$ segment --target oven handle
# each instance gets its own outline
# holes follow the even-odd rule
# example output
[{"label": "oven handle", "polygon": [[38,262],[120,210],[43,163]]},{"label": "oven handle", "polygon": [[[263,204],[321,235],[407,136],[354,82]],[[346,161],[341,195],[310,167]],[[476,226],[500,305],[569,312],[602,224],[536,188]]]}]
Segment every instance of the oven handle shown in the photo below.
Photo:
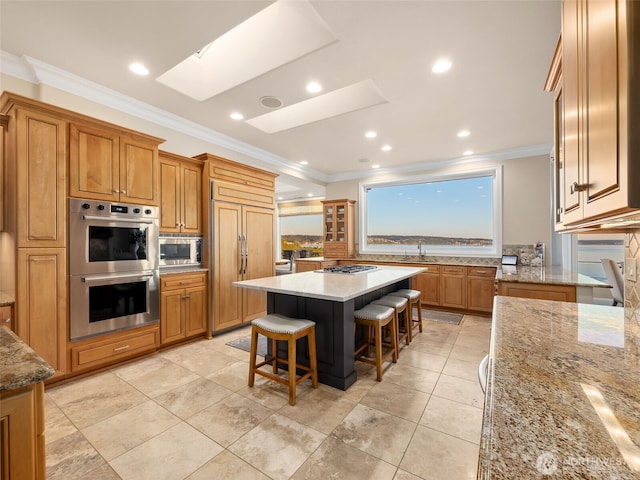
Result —
[{"label": "oven handle", "polygon": [[153,220],[147,219],[139,219],[119,218],[99,216],[85,215],[81,215],[82,220],[93,220],[113,222],[118,223],[118,222],[125,223],[150,224],[153,224]]},{"label": "oven handle", "polygon": [[116,275],[102,276],[81,277],[81,282],[87,283],[98,282],[107,280],[130,279],[138,278],[141,279],[148,278],[154,276],[151,273],[147,274],[139,274],[135,274],[121,275],[120,274]]}]

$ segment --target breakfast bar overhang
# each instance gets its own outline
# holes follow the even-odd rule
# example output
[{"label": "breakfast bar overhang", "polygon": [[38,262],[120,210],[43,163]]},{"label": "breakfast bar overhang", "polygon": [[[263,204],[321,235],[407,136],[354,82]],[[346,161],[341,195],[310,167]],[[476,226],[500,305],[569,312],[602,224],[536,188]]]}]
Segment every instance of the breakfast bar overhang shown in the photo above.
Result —
[{"label": "breakfast bar overhang", "polygon": [[[294,318],[305,318],[316,322],[316,337],[318,376],[320,382],[340,389],[345,390],[356,381],[354,362],[355,330],[354,311],[375,300],[398,289],[411,287],[411,278],[425,269],[416,267],[380,266],[376,270],[355,274],[330,273],[315,271],[234,282],[237,287],[253,289],[267,292],[267,312],[279,314]],[[297,347],[299,362],[308,364],[308,354],[306,342],[299,341]],[[282,354],[286,358],[286,349]]]}]

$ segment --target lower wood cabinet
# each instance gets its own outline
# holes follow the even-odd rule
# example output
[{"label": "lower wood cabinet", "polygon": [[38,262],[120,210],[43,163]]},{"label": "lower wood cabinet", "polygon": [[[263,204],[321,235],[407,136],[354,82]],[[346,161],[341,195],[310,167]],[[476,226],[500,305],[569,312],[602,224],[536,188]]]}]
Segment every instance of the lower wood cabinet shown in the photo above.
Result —
[{"label": "lower wood cabinet", "polygon": [[207,329],[208,312],[207,305],[207,272],[200,273],[172,274],[161,277],[160,334],[162,345],[167,344],[205,333]]},{"label": "lower wood cabinet", "polygon": [[421,304],[431,306],[440,306],[440,265],[425,265],[425,272],[418,274],[414,279],[413,287],[421,292]]},{"label": "lower wood cabinet", "polygon": [[546,300],[550,300],[568,302],[576,302],[576,286],[533,283],[510,282],[498,282],[498,295]]},{"label": "lower wood cabinet", "polygon": [[466,267],[462,266],[450,266],[446,265],[441,267],[441,273],[440,277],[441,287],[441,299],[440,306],[466,310],[467,304],[466,292],[467,290]]},{"label": "lower wood cabinet", "polygon": [[158,324],[151,325],[83,340],[71,343],[71,371],[93,370],[135,356],[150,352],[155,351],[158,345]]},{"label": "lower wood cabinet", "polygon": [[496,269],[492,267],[467,267],[467,309],[473,311],[490,312],[492,311],[495,288],[495,283]]},{"label": "lower wood cabinet", "polygon": [[0,479],[30,479],[42,480],[46,479],[44,432],[45,428],[44,411],[44,389],[42,381],[18,389],[0,392]]},{"label": "lower wood cabinet", "polygon": [[298,273],[317,270],[322,269],[328,266],[333,266],[338,264],[337,260],[320,260],[306,259],[301,261],[300,259],[295,259],[295,272]]},{"label": "lower wood cabinet", "polygon": [[0,309],[0,326],[6,326],[11,330],[15,332],[16,330],[15,326],[15,322],[13,312],[13,306],[2,306]]}]

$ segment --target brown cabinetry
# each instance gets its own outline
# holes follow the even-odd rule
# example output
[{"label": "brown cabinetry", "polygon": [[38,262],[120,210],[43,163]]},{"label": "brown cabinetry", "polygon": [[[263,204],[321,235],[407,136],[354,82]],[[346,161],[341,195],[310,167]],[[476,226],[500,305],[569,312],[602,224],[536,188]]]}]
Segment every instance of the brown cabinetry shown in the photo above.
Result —
[{"label": "brown cabinetry", "polygon": [[165,344],[186,339],[206,332],[208,316],[207,301],[207,272],[163,275],[161,278],[160,335],[161,344]]},{"label": "brown cabinetry", "polygon": [[440,265],[424,265],[425,271],[417,275],[414,279],[414,288],[421,292],[421,304],[431,306],[440,306]]},{"label": "brown cabinetry", "polygon": [[323,254],[325,258],[348,258],[355,255],[355,222],[354,209],[355,201],[351,200],[343,199],[337,200],[323,201],[323,229],[324,233],[323,242]]},{"label": "brown cabinetry", "polygon": [[0,309],[0,326],[4,326],[15,332],[15,322],[13,312],[13,306],[2,306]]},{"label": "brown cabinetry", "polygon": [[203,191],[211,194],[211,198],[204,196],[210,209],[209,215],[204,215],[205,231],[211,233],[210,241],[214,248],[205,252],[205,258],[213,267],[211,275],[213,330],[218,331],[240,325],[266,313],[266,292],[236,288],[232,282],[275,275],[275,200],[274,187],[276,174],[239,164],[210,154],[203,154],[194,158],[205,161],[204,171],[210,174],[203,180]]},{"label": "brown cabinetry", "polygon": [[160,231],[168,233],[188,233],[198,234],[202,233],[202,161],[191,159],[161,151],[159,155],[160,161]]},{"label": "brown cabinetry", "polygon": [[316,259],[310,258],[312,259],[295,259],[295,269],[296,273],[319,270],[329,266],[337,265],[337,260],[324,260]]},{"label": "brown cabinetry", "polygon": [[561,79],[558,88],[551,79],[547,81],[547,89],[556,91],[558,124],[556,145],[562,147],[560,161],[557,166],[556,197],[559,202],[556,222],[573,229],[598,225],[614,218],[635,214],[640,207],[640,190],[632,187],[640,172],[640,141],[632,133],[632,125],[637,124],[640,111],[636,89],[631,88],[631,80],[640,74],[640,65],[634,61],[640,42],[640,31],[635,20],[640,13],[640,4],[623,0],[567,0],[562,3]]},{"label": "brown cabinetry", "polygon": [[460,309],[466,309],[467,305],[466,290],[467,285],[466,280],[466,267],[462,266],[445,266],[441,266],[441,273],[440,277],[441,283],[441,300],[440,305],[444,307],[448,307]]},{"label": "brown cabinetry", "polygon": [[158,345],[158,324],[110,334],[94,338],[87,339],[73,343],[71,349],[71,368],[73,372],[96,369],[135,356],[154,351]]},{"label": "brown cabinetry", "polygon": [[134,136],[105,126],[71,123],[69,129],[70,134],[69,147],[69,195],[73,197],[119,202],[136,203],[147,205],[159,205],[158,183],[159,172],[158,147],[160,139],[139,135]]},{"label": "brown cabinetry", "polygon": [[65,375],[67,368],[67,263],[66,259],[67,233],[66,181],[67,169],[67,122],[54,108],[5,92],[0,99],[0,113],[5,115],[7,125],[4,139],[5,155],[5,187],[4,198],[5,230],[13,240],[15,248],[3,262],[3,275],[8,279],[9,291],[15,298],[13,317],[14,332],[54,368],[56,378]]},{"label": "brown cabinetry", "polygon": [[492,310],[495,287],[496,268],[490,267],[467,267],[467,309],[472,311],[491,312]]},{"label": "brown cabinetry", "polygon": [[576,287],[574,286],[545,284],[535,283],[509,282],[498,282],[498,295],[546,300],[550,300],[568,302],[576,302]]},{"label": "brown cabinetry", "polygon": [[45,425],[44,414],[44,390],[42,381],[18,389],[0,392],[0,479],[29,479],[42,480],[46,479],[44,429]]}]

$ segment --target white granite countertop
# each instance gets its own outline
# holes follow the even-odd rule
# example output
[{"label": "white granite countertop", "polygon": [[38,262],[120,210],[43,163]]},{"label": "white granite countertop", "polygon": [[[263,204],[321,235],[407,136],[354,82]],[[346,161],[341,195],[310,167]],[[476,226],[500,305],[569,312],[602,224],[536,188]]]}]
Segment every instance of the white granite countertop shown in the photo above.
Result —
[{"label": "white granite countertop", "polygon": [[314,271],[235,282],[233,284],[240,287],[276,293],[280,293],[341,302],[347,301],[361,295],[388,285],[411,277],[425,270],[418,267],[380,266],[378,270],[359,274],[322,273]]},{"label": "white granite countertop", "polygon": [[515,479],[640,479],[640,324],[631,311],[616,307],[507,297],[495,297],[489,364],[478,472],[478,479],[510,480]]},{"label": "white granite countertop", "polygon": [[585,275],[555,267],[524,267],[518,266],[512,271],[506,268],[498,268],[496,274],[496,281],[509,282],[532,283],[594,287],[611,288],[611,285],[597,280]]}]

